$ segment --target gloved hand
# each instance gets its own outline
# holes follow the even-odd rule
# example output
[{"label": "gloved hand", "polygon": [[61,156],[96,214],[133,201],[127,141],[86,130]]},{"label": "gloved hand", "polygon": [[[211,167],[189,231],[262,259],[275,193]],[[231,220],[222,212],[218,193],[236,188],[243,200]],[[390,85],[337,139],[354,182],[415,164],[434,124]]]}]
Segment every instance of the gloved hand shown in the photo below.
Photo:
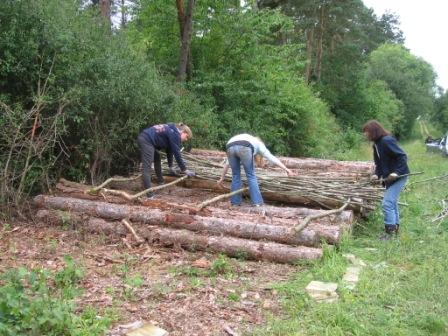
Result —
[{"label": "gloved hand", "polygon": [[169,167],[169,175],[172,176],[177,176],[181,175],[178,173],[180,172],[179,170],[172,167]]},{"label": "gloved hand", "polygon": [[189,177],[193,177],[196,176],[195,172],[193,171],[191,171],[187,169],[188,170],[183,171],[185,172],[183,173]]},{"label": "gloved hand", "polygon": [[398,174],[396,173],[393,173],[389,174],[386,180],[390,183],[393,182],[398,179]]}]

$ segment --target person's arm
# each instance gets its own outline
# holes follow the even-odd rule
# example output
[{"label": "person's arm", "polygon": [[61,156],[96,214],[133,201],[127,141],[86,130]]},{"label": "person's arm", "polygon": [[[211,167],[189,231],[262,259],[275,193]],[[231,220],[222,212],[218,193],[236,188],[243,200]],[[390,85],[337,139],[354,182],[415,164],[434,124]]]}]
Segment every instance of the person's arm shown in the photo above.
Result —
[{"label": "person's arm", "polygon": [[[176,135],[170,132],[169,131],[168,136],[170,147],[170,151],[174,157],[175,161],[183,173],[187,170],[186,165],[183,159],[182,158],[180,151],[180,141]],[[170,167],[170,163],[168,162],[168,163]]]},{"label": "person's arm", "polygon": [[380,157],[378,151],[377,145],[375,143],[373,146],[373,153],[375,168],[374,172],[374,176],[378,179],[383,177],[380,161]]},{"label": "person's arm", "polygon": [[223,187],[223,184],[224,180],[229,168],[229,164],[227,163],[225,163],[220,179],[217,182],[217,184],[222,187]]},{"label": "person's arm", "polygon": [[273,155],[272,154],[262,142],[258,147],[258,153],[260,154],[269,161],[284,170],[288,175],[289,176],[295,176],[296,174],[291,170],[286,167],[278,158]]},{"label": "person's arm", "polygon": [[394,173],[398,175],[402,175],[407,173],[407,155],[403,150],[398,144],[397,142],[393,137],[386,142],[387,148],[388,153],[395,158],[396,162],[396,167]]},{"label": "person's arm", "polygon": [[166,149],[167,160],[169,168],[173,168],[173,154],[170,149]]}]

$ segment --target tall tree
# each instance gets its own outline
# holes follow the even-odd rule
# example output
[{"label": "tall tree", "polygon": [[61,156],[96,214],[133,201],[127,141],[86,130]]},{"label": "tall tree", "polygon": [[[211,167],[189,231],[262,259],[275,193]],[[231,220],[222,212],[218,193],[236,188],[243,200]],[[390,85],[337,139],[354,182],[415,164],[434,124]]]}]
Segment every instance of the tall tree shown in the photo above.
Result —
[{"label": "tall tree", "polygon": [[108,27],[111,27],[111,0],[99,0],[99,3],[101,15],[106,21],[108,25]]},{"label": "tall tree", "polygon": [[369,58],[367,75],[369,80],[381,80],[387,83],[389,87],[399,99],[403,102],[405,109],[405,115],[397,131],[397,135],[406,137],[410,135],[417,116],[429,117],[433,114],[435,94],[435,81],[436,75],[431,65],[422,59],[413,55],[401,45],[396,45],[386,44],[374,51]]},{"label": "tall tree", "polygon": [[188,0],[187,10],[185,14],[183,14],[183,7],[182,0],[176,0],[176,4],[178,9],[178,18],[180,26],[181,36],[181,46],[179,56],[179,62],[176,80],[180,82],[185,81],[187,74],[187,67],[189,58],[191,41],[191,37],[193,26],[193,13],[195,2],[195,0]]}]

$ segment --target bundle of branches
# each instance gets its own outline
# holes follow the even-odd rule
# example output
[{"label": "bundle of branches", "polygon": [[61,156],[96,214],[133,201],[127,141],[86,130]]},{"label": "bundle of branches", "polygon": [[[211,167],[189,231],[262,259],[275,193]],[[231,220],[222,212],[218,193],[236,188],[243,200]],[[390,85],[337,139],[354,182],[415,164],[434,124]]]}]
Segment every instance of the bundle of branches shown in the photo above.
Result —
[{"label": "bundle of branches", "polygon": [[[275,171],[269,171],[262,169],[257,169],[256,173],[262,193],[274,193],[279,196],[287,197],[300,197],[308,200],[310,204],[320,205],[321,207],[331,209],[340,207],[350,199],[350,208],[359,211],[363,209],[367,210],[371,210],[375,208],[375,204],[382,198],[383,188],[372,186],[367,177],[368,174],[359,175],[355,178],[352,176],[342,176],[338,177],[337,175],[323,176],[318,174],[308,175],[299,175],[291,177],[286,176],[282,173]],[[182,153],[188,164],[189,168],[195,171],[198,178],[216,182],[222,174],[223,164],[217,162],[213,162],[204,158],[200,158],[188,153]],[[226,179],[227,183],[231,181],[231,176],[227,174]],[[245,182],[245,174],[241,177]]]}]

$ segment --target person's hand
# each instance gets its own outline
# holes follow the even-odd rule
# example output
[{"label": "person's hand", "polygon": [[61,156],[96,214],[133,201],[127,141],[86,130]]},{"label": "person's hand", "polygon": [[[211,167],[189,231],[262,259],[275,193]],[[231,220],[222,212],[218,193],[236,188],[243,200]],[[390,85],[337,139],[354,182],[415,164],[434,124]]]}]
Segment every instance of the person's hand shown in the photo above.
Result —
[{"label": "person's hand", "polygon": [[185,172],[183,173],[189,177],[195,177],[196,175],[194,171],[191,171],[187,169],[188,170],[183,171]]},{"label": "person's hand", "polygon": [[221,177],[217,182],[217,183],[219,187],[224,188],[223,181],[224,183],[224,178]]},{"label": "person's hand", "polygon": [[376,174],[374,174],[370,176],[370,181],[373,182],[378,182],[379,178]]},{"label": "person's hand", "polygon": [[288,176],[297,176],[297,173],[289,169],[286,170]]},{"label": "person's hand", "polygon": [[393,182],[398,179],[398,174],[396,173],[393,173],[389,174],[387,178],[387,182],[391,183],[392,182]]},{"label": "person's hand", "polygon": [[172,176],[179,176],[180,174],[179,175],[179,170],[172,167],[169,167],[169,175]]}]

